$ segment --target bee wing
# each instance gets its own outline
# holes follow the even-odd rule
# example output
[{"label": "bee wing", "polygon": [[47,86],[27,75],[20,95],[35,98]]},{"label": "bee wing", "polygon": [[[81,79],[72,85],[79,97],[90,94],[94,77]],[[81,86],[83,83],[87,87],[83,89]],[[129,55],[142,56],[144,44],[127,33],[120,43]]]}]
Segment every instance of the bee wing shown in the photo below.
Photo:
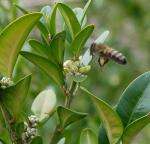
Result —
[{"label": "bee wing", "polygon": [[99,44],[105,43],[104,42],[107,37],[108,37],[109,33],[108,29],[107,31],[105,31],[96,39],[94,43]]},{"label": "bee wing", "polygon": [[[92,56],[90,52],[90,48],[88,48],[81,58],[80,62],[81,66],[83,64],[84,65],[88,65],[92,59]],[[104,42],[105,40],[109,34],[109,33],[108,29],[107,31],[105,31],[96,39],[94,43],[99,44],[105,43]]]},{"label": "bee wing", "polygon": [[92,59],[92,55],[90,53],[90,48],[88,48],[84,54],[82,55],[84,56],[81,56],[80,64],[83,65],[81,64],[85,65],[88,65]]}]

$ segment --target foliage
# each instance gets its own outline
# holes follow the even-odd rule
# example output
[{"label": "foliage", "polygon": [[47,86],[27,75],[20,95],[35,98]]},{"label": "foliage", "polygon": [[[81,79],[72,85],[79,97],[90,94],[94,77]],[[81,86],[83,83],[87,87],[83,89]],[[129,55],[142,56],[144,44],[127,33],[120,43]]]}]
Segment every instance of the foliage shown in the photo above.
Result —
[{"label": "foliage", "polygon": [[[149,124],[150,120],[149,111],[150,113],[150,106],[148,102],[150,90],[150,72],[146,72],[138,77],[132,82],[127,87],[121,96],[119,101],[115,109],[104,100],[96,96],[88,90],[88,79],[90,76],[91,65],[94,71],[93,63],[90,61],[95,58],[90,49],[93,43],[97,44],[103,44],[110,31],[104,31],[96,40],[88,41],[90,39],[95,26],[87,23],[87,13],[93,1],[89,0],[83,9],[79,8],[72,9],[66,4],[57,2],[52,6],[46,6],[41,9],[41,12],[30,12],[19,5],[15,4],[16,7],[25,15],[14,20],[4,28],[0,34],[0,105],[3,119],[5,120],[7,132],[6,136],[2,136],[3,143],[11,142],[15,144],[26,143],[36,144],[37,143],[42,144],[47,142],[51,144],[64,143],[77,143],[77,141],[82,144],[86,143],[89,144],[118,144],[116,143],[128,144],[132,142],[135,137],[145,126]],[[37,69],[38,73],[44,72],[42,78],[41,76],[35,84],[40,92],[39,82],[44,83],[46,79],[48,82],[43,91],[38,94],[34,99],[31,107],[32,115],[29,115],[29,112],[23,107],[30,102],[27,102],[29,86],[33,87],[34,81],[31,81],[31,74],[15,82],[15,75],[19,75],[18,70],[19,65],[14,66],[17,62],[19,54],[39,68]],[[97,113],[94,113],[93,108],[86,113],[82,112],[74,102],[76,99],[78,94],[79,99],[82,103],[82,96],[79,90],[79,88],[83,91],[85,95],[90,96],[85,98],[89,100],[89,105],[95,104]],[[51,137],[45,142],[45,130],[42,134],[42,130],[47,123],[51,123],[47,127],[50,132],[50,125],[53,125],[52,120],[55,120],[55,128],[54,132],[51,132]],[[27,37],[35,25],[40,33],[40,39],[34,38],[27,40]],[[95,128],[88,123],[93,112],[97,119],[97,128],[100,132],[95,132]],[[25,42],[27,41],[32,49],[31,51],[21,50]],[[57,25],[60,22],[56,20],[59,12],[63,22],[59,32]],[[76,130],[76,125],[81,125],[80,131]],[[84,48],[88,42],[88,48],[84,52]],[[23,67],[25,68],[30,67],[29,63]],[[34,73],[34,68],[32,64],[31,72]],[[76,141],[72,142],[72,134]],[[76,110],[73,110],[72,103],[74,106]],[[63,98],[63,102],[58,100]],[[96,125],[95,124],[92,120],[92,125]],[[113,70],[109,73],[113,74]],[[57,117],[55,114],[57,111]],[[81,133],[79,132],[83,129]]]}]

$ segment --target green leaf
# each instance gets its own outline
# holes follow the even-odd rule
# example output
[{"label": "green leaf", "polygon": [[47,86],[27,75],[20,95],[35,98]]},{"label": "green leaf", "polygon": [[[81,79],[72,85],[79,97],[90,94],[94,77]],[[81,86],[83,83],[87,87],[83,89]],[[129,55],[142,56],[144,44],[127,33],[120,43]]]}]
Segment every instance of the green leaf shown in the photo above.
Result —
[{"label": "green leaf", "polygon": [[[37,26],[38,28],[42,34],[42,36],[46,42],[46,44],[50,43],[48,41],[49,33],[46,27],[42,22],[38,21]],[[17,4],[13,4],[24,14],[26,14],[30,13],[30,12],[24,9],[24,8]]]},{"label": "green leaf", "polygon": [[49,45],[49,33],[46,27],[43,23],[39,21],[37,24],[37,26],[39,30],[41,33],[42,37],[44,40],[45,43],[46,41],[46,45]]},{"label": "green leaf", "polygon": [[83,24],[84,20],[85,17],[88,9],[92,1],[93,0],[88,0],[88,1],[85,6],[84,9],[83,14],[81,20],[81,26]]},{"label": "green leaf", "polygon": [[82,30],[82,31],[77,34],[74,40],[71,45],[71,48],[74,52],[77,58],[78,56],[79,58],[82,49],[88,39],[92,33],[94,29],[94,25],[90,25],[86,27]]},{"label": "green leaf", "polygon": [[80,139],[80,144],[98,144],[97,138],[95,134],[91,129],[87,128],[85,129],[81,132]]},{"label": "green leaf", "polygon": [[27,52],[22,52],[24,51],[20,52],[20,54],[26,58],[41,69],[51,78],[61,87],[64,83],[63,74],[62,69],[61,69],[58,67],[53,63],[47,59],[43,57]]},{"label": "green leaf", "polygon": [[6,89],[2,91],[2,95],[1,95],[2,97],[1,98],[3,102],[8,109],[9,111],[13,116],[16,120],[18,119],[22,111],[25,104],[27,98],[27,94],[29,89],[31,79],[31,75],[29,75],[22,79],[14,85],[9,87]]},{"label": "green leaf", "polygon": [[52,37],[56,34],[56,16],[57,8],[57,4],[56,4],[53,9],[51,15],[48,26],[50,33]]},{"label": "green leaf", "polygon": [[109,105],[100,99],[99,99],[87,90],[85,88],[81,87],[81,91],[82,90],[91,97],[93,101],[97,108],[99,116],[100,116],[102,123],[106,131],[110,144],[116,144],[119,140],[123,132],[123,126],[121,121],[119,117],[115,111],[109,106],[111,105]]},{"label": "green leaf", "polygon": [[33,138],[32,142],[29,144],[43,144],[43,141],[41,136],[35,136],[37,137]]},{"label": "green leaf", "polygon": [[53,58],[54,63],[62,65],[63,64],[64,56],[65,42],[65,38],[66,34],[65,31],[59,33],[55,36],[54,37],[51,42],[50,45],[51,51],[51,55],[50,53],[52,60]]},{"label": "green leaf", "polygon": [[132,144],[132,142],[135,137],[144,127],[150,123],[150,116],[148,115],[142,117],[138,119],[137,119],[128,125],[124,131],[122,140],[123,144]]},{"label": "green leaf", "polygon": [[117,109],[116,109],[121,118],[124,125],[125,126],[126,126],[130,123],[136,119],[141,117],[147,114],[150,110],[150,106],[149,102],[150,98],[150,72],[146,72],[138,77],[132,82],[129,85],[125,90],[122,95],[120,100],[117,106]]},{"label": "green leaf", "polygon": [[69,109],[65,108],[61,106],[59,106],[57,110],[58,115],[60,122],[62,128],[64,128],[73,123],[77,121],[86,117],[88,115],[86,113],[82,113],[73,111]]},{"label": "green leaf", "polygon": [[23,45],[27,37],[34,26],[41,16],[41,13],[31,13],[17,19],[8,25],[0,34],[0,71],[3,75],[5,75],[9,77],[11,77],[13,69],[17,59],[19,52]]},{"label": "green leaf", "polygon": [[48,49],[47,51],[48,48],[44,46],[46,45],[44,45],[38,41],[33,39],[32,39],[30,40],[29,41],[29,45],[34,49],[35,49],[36,52],[41,55],[45,57],[48,57]]},{"label": "green leaf", "polygon": [[53,114],[56,104],[56,95],[52,89],[49,89],[45,90],[39,93],[39,95],[35,98],[33,103],[31,109],[34,114],[39,120],[39,122],[41,122],[45,121]]},{"label": "green leaf", "polygon": [[72,38],[74,38],[78,32],[79,32],[81,28],[79,23],[74,13],[71,8],[70,9],[67,5],[60,3],[58,3],[58,8],[63,17],[66,24],[71,34]]}]

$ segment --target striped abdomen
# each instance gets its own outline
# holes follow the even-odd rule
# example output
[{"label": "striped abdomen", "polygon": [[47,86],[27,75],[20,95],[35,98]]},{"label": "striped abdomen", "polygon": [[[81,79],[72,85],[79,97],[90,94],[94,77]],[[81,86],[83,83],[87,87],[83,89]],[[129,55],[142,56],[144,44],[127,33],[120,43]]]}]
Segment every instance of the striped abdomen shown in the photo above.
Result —
[{"label": "striped abdomen", "polygon": [[106,56],[107,56],[111,59],[120,64],[126,64],[127,62],[126,57],[121,53],[116,50],[111,48],[107,53],[106,51]]}]

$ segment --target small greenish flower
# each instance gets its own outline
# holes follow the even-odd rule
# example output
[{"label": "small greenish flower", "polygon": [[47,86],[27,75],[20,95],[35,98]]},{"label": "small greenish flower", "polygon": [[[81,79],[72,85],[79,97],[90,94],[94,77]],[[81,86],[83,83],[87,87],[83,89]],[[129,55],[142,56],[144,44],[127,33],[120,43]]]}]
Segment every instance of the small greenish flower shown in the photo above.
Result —
[{"label": "small greenish flower", "polygon": [[91,66],[89,65],[85,66],[82,66],[79,70],[80,73],[85,74],[86,74],[91,70]]},{"label": "small greenish flower", "polygon": [[13,85],[13,81],[8,77],[2,77],[0,81],[0,86],[3,90],[4,89],[8,87]]},{"label": "small greenish flower", "polygon": [[22,138],[25,144],[29,143],[34,137],[38,135],[37,131],[37,127],[39,122],[39,119],[34,115],[32,115],[28,117],[29,122],[28,123],[26,122],[24,123],[25,127],[23,135],[22,133]]}]

